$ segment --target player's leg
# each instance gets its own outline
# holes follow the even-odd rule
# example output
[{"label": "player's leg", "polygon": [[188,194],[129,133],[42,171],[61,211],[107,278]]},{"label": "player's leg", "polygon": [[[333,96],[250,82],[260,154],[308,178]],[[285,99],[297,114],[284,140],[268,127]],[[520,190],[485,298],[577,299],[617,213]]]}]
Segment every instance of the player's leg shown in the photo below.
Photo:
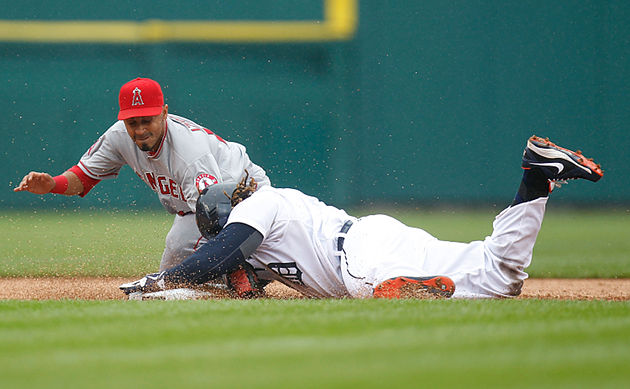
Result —
[{"label": "player's leg", "polygon": [[533,248],[542,223],[550,187],[562,180],[582,178],[596,182],[603,174],[599,166],[581,154],[558,146],[545,139],[534,137],[529,139],[524,153],[522,166],[525,170],[521,184],[513,205],[499,214],[493,223],[493,233],[482,242],[472,242],[467,244],[434,240],[426,243],[420,274],[424,275],[439,274],[447,276],[454,281],[456,286],[455,297],[484,297],[515,296],[520,294],[523,281],[528,276],[524,271],[531,263]]},{"label": "player's leg", "polygon": [[182,216],[176,215],[174,219],[173,224],[166,238],[164,250],[160,266],[160,272],[180,263],[196,250],[202,244],[207,240],[202,238],[195,221],[195,213]]},{"label": "player's leg", "polygon": [[528,276],[525,270],[531,263],[535,243],[542,224],[548,197],[539,197],[539,198],[512,206],[500,213],[494,220],[492,234],[484,240],[484,251],[487,262],[489,258],[492,265],[487,267],[489,271],[489,289],[500,296],[516,296],[520,294],[523,282]]},{"label": "player's leg", "polygon": [[[521,183],[512,205],[497,216],[493,224],[493,233],[483,241],[483,261],[478,253],[466,252],[466,247],[458,254],[463,254],[459,262],[479,265],[478,273],[464,268],[462,274],[453,277],[460,293],[469,289],[472,294],[476,293],[500,296],[516,296],[520,293],[523,282],[528,276],[524,271],[531,263],[534,244],[541,226],[549,193],[561,181],[580,178],[597,182],[603,175],[600,166],[581,154],[556,145],[548,140],[533,136],[528,141],[522,159],[522,167],[525,169]],[[454,249],[445,243],[440,243],[448,250]],[[438,249],[434,254],[445,255]],[[431,259],[426,260],[430,263],[434,263]]]},{"label": "player's leg", "polygon": [[[454,242],[437,240],[428,242],[423,252],[424,256],[422,266],[422,274],[437,274],[449,277],[455,284],[454,298],[487,298],[505,296],[510,289],[509,285],[513,283],[510,279],[507,279],[491,255],[487,255],[483,240],[466,243]],[[520,287],[520,285],[514,285],[512,289]]]},{"label": "player's leg", "polygon": [[414,293],[443,297],[497,297],[496,286],[510,283],[491,256],[485,254],[484,242],[480,241],[465,243],[441,241],[420,229],[410,227],[391,217],[380,215],[374,215],[359,219],[350,229],[347,234],[341,259],[341,271],[344,283],[350,295],[355,298],[380,297],[414,297]]},{"label": "player's leg", "polygon": [[341,267],[344,283],[352,297],[399,297],[406,287],[432,291],[432,294],[448,296],[454,292],[453,297],[483,298],[519,295],[523,280],[528,276],[522,270],[529,265],[535,240],[541,224],[547,197],[507,208],[495,218],[493,234],[484,241],[465,243],[442,241],[436,239],[423,230],[406,226],[395,219],[380,215],[361,218],[348,232],[344,247],[345,255],[341,257]]},{"label": "player's leg", "polygon": [[497,284],[497,291],[501,294],[516,295],[520,294],[520,286],[527,275],[523,270],[530,265],[535,242],[542,223],[546,203],[552,188],[567,180],[584,179],[596,182],[603,176],[602,168],[579,151],[575,152],[557,145],[548,140],[533,135],[528,141],[522,157],[523,177],[521,183],[511,207],[502,212],[494,221],[492,235],[484,241],[485,254],[494,260],[508,282],[504,285]]},{"label": "player's leg", "polygon": [[476,241],[469,243],[438,241],[429,242],[426,247],[423,269],[426,273],[447,275],[454,281],[456,286],[454,297],[474,298],[505,297],[520,295],[523,280],[528,277],[524,270],[531,262],[534,245],[542,223],[547,197],[541,197],[535,200],[508,207],[494,219],[492,234],[483,241]]},{"label": "player's leg", "polygon": [[453,282],[446,277],[437,277],[425,274],[422,268],[424,245],[436,239],[423,230],[408,227],[396,219],[383,215],[373,215],[359,219],[349,230],[344,243],[343,254],[340,258],[343,282],[351,296],[357,298],[379,297],[392,298],[422,298],[451,297],[454,287]]}]

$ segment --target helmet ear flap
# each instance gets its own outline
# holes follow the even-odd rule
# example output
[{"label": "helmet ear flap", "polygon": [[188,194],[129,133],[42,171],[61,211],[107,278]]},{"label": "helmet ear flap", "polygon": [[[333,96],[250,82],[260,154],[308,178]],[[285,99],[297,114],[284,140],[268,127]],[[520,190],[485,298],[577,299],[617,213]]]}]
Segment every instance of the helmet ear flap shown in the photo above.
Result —
[{"label": "helmet ear flap", "polygon": [[222,183],[209,186],[203,190],[197,200],[196,209],[196,220],[197,226],[201,234],[207,239],[212,238],[218,234],[226,224],[232,209],[230,197],[236,187],[236,183]]}]

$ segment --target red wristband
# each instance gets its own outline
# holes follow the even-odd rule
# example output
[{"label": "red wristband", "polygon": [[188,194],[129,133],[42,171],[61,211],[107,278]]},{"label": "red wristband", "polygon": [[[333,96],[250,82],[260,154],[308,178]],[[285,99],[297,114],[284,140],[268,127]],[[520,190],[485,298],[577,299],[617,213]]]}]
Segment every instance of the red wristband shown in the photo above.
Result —
[{"label": "red wristband", "polygon": [[54,176],[55,185],[51,191],[50,192],[50,193],[63,194],[65,193],[68,187],[68,178],[63,175],[59,175],[55,177]]}]

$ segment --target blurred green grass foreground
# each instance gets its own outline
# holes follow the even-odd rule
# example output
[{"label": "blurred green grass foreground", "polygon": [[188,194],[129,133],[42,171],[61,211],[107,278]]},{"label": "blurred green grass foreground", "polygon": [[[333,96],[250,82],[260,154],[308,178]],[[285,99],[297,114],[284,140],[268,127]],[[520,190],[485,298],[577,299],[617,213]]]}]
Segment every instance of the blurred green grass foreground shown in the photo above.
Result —
[{"label": "blurred green grass foreground", "polygon": [[119,388],[123,387],[180,388],[422,388],[623,388],[629,383],[630,337],[630,302],[522,300],[283,300],[262,299],[258,300],[146,301],[0,301],[0,374],[5,388]]},{"label": "blurred green grass foreground", "polygon": [[[0,277],[46,276],[137,276],[156,271],[159,265],[166,235],[171,226],[173,216],[158,211],[124,212],[85,212],[64,211],[52,212],[31,211],[27,212],[9,212],[0,216]],[[548,210],[536,244],[532,264],[528,271],[531,277],[586,278],[629,278],[630,272],[630,210],[590,210],[578,212],[568,209]],[[491,233],[493,219],[498,211],[491,209],[400,210],[390,211],[366,209],[349,212],[357,216],[376,213],[388,213],[409,225],[422,228],[440,239],[465,242],[482,239]]]}]

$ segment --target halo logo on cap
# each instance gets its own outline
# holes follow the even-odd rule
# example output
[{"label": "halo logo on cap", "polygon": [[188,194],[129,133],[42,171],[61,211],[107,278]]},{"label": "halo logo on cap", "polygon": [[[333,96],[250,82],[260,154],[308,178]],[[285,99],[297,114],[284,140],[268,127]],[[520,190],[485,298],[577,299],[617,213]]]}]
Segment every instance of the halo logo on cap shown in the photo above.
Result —
[{"label": "halo logo on cap", "polygon": [[130,105],[135,106],[140,105],[144,105],[144,103],[141,96],[141,91],[137,86],[133,91],[133,95],[132,104]]},{"label": "halo logo on cap", "polygon": [[143,117],[161,115],[164,105],[164,97],[160,85],[154,80],[147,78],[137,78],[128,82],[121,87],[119,95],[119,102],[120,110],[118,116],[119,121],[134,117]]}]

